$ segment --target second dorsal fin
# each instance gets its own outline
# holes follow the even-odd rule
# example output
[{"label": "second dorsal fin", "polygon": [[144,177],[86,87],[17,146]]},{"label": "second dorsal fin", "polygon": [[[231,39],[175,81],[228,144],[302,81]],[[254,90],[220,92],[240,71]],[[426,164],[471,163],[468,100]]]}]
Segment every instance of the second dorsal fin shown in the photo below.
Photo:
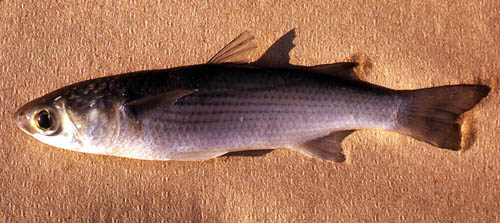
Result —
[{"label": "second dorsal fin", "polygon": [[253,42],[254,36],[247,31],[245,31],[233,40],[222,49],[207,62],[207,64],[233,63],[249,63],[249,54],[257,47]]},{"label": "second dorsal fin", "polygon": [[357,66],[359,64],[355,62],[341,62],[339,63],[329,64],[325,64],[308,67],[308,69],[309,69],[317,73],[323,74],[336,77],[339,78],[351,80],[359,80],[358,76],[357,76],[353,70],[353,68]]}]

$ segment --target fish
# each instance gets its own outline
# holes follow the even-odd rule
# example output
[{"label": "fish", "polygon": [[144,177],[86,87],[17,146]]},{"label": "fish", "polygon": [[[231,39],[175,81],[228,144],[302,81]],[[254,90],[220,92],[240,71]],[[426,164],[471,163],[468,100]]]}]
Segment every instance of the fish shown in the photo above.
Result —
[{"label": "fish", "polygon": [[80,152],[147,160],[201,161],[240,151],[288,148],[313,158],[333,162],[342,162],[346,160],[341,144],[345,138],[358,129],[373,129],[397,132],[442,149],[460,150],[462,138],[459,117],[488,95],[490,88],[485,85],[466,84],[442,86],[411,90],[395,90],[363,81],[356,77],[356,62],[342,62],[310,66],[293,65],[285,66],[275,66],[249,61],[249,55],[257,47],[253,42],[254,37],[247,30],[230,42],[206,63],[165,69],[139,71],[87,80],[58,89],[23,105],[13,114],[13,120],[21,130],[42,142],[60,148]]}]

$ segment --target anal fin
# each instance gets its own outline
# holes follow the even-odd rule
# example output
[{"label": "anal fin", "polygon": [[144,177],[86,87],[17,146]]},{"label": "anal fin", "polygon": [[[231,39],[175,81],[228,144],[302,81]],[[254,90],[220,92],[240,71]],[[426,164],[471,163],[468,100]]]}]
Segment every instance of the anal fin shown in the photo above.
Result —
[{"label": "anal fin", "polygon": [[314,158],[318,158],[323,160],[337,162],[341,162],[345,161],[345,157],[342,152],[341,143],[348,135],[356,130],[345,130],[341,131],[331,132],[329,135],[308,141],[299,146],[295,149],[300,152],[310,156]]}]

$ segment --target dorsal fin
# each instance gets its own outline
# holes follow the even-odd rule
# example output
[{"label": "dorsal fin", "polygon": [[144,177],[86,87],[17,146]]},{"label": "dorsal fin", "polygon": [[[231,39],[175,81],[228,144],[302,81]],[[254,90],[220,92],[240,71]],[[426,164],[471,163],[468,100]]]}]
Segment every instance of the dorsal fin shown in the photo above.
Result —
[{"label": "dorsal fin", "polygon": [[333,76],[339,78],[351,80],[359,80],[358,76],[357,76],[353,70],[353,68],[357,66],[359,64],[355,62],[341,62],[339,63],[329,64],[325,64],[308,67],[308,69],[309,69],[317,73]]},{"label": "dorsal fin", "polygon": [[222,49],[207,62],[207,64],[233,63],[249,63],[249,55],[252,50],[256,49],[256,45],[252,42],[255,37],[248,32],[249,31],[245,31],[233,40]]}]

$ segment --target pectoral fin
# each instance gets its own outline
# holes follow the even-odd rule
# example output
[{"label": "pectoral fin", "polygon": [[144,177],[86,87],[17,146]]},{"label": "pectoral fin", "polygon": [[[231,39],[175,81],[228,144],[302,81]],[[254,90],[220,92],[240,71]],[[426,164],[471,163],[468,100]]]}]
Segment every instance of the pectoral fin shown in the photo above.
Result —
[{"label": "pectoral fin", "polygon": [[297,146],[296,150],[300,152],[315,158],[324,159],[322,160],[337,162],[341,162],[345,161],[345,157],[342,152],[341,145],[342,140],[355,130],[347,130],[345,131],[341,131],[333,132],[326,136],[309,141],[301,145]]},{"label": "pectoral fin", "polygon": [[163,105],[172,105],[176,103],[179,99],[187,95],[194,93],[197,89],[179,89],[163,93],[152,95],[145,96],[129,102],[124,104],[125,112],[127,116],[133,119],[137,119],[140,114],[149,109],[155,108],[156,106]]}]

